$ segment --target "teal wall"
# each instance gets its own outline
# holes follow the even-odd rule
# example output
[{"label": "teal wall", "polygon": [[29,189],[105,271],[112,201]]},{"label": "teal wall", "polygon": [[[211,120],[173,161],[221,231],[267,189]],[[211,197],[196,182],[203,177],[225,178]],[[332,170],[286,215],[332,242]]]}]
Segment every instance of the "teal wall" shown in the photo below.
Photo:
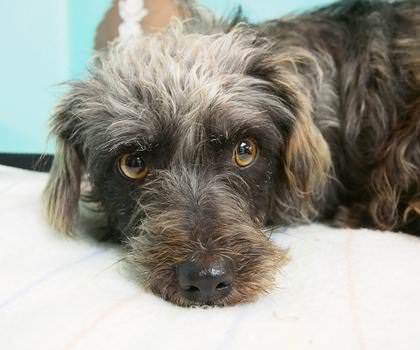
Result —
[{"label": "teal wall", "polygon": [[333,2],[332,0],[295,0],[291,1],[283,0],[200,0],[204,5],[211,8],[221,15],[225,15],[231,13],[240,4],[248,19],[252,21],[261,21],[278,17],[287,14],[306,10],[315,7],[324,5]]},{"label": "teal wall", "polygon": [[96,27],[112,0],[16,0],[12,1],[0,0],[0,40],[1,44],[0,65],[0,152],[26,152],[36,153],[52,151],[53,143],[47,144],[47,122],[55,103],[64,89],[59,86],[60,82],[79,77],[84,72],[85,62],[89,59],[94,39]]},{"label": "teal wall", "polygon": [[55,100],[55,90],[52,86],[68,77],[68,64],[69,58],[67,40],[67,11],[65,2],[54,0],[31,1],[17,0],[12,2],[2,0],[0,4],[0,39],[1,43],[0,68],[0,151],[43,151],[45,147],[46,132],[45,121]]},{"label": "teal wall", "polygon": [[[55,103],[64,89],[57,84],[66,80],[81,77],[91,53],[96,27],[113,0],[16,0],[12,1],[0,0],[0,40],[1,44],[0,65],[0,152],[25,152],[36,153],[52,151],[53,147],[51,143],[47,145],[47,121]],[[228,14],[237,4],[242,4],[245,13],[250,20],[257,21],[277,17],[283,14],[330,2],[329,0],[296,0],[292,2],[279,0],[202,0],[203,4],[213,9],[219,14]]]}]

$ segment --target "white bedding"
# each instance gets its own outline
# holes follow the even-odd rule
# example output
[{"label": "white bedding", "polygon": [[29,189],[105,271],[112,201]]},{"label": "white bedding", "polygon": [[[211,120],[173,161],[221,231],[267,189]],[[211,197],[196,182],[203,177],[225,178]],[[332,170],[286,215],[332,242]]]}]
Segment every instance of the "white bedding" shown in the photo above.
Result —
[{"label": "white bedding", "polygon": [[291,260],[279,274],[279,286],[275,291],[252,304],[224,308],[202,309],[185,309],[170,304],[144,291],[129,278],[120,259],[122,253],[118,248],[85,240],[76,240],[63,237],[47,227],[40,212],[40,193],[46,179],[45,175],[0,166],[0,350],[23,349],[102,349],[180,349],[184,350],[253,349],[335,349],[420,350],[420,239],[406,235],[363,230],[341,230],[315,225],[291,229],[275,235],[274,240],[283,247],[289,247]]}]

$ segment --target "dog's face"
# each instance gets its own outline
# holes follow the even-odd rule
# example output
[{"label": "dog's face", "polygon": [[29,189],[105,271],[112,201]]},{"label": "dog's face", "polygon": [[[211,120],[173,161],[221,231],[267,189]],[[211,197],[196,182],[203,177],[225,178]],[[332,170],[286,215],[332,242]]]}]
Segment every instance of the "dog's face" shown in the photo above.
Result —
[{"label": "dog's face", "polygon": [[69,229],[76,213],[81,173],[87,173],[93,189],[92,195],[101,205],[108,219],[110,228],[119,232],[129,246],[129,257],[143,284],[164,298],[181,305],[208,304],[224,305],[250,301],[273,286],[278,268],[285,260],[285,254],[269,240],[265,225],[282,222],[281,218],[299,216],[310,203],[303,193],[320,181],[327,165],[323,164],[323,143],[312,124],[299,115],[305,111],[298,93],[290,88],[299,83],[290,72],[292,65],[286,59],[282,69],[274,68],[269,48],[259,43],[251,32],[239,28],[227,34],[210,35],[186,34],[178,30],[146,38],[129,46],[117,45],[98,58],[89,79],[73,84],[71,92],[63,99],[52,122],[60,144],[47,192],[49,213],[54,224],[65,230]]}]

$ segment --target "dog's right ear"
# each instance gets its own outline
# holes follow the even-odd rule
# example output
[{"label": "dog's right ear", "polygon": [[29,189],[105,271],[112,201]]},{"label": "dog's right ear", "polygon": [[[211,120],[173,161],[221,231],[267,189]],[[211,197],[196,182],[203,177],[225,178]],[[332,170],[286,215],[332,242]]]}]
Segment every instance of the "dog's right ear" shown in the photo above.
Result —
[{"label": "dog's right ear", "polygon": [[53,135],[57,137],[57,142],[56,151],[48,182],[44,192],[44,203],[48,220],[51,225],[58,230],[67,233],[71,233],[74,222],[78,215],[79,200],[82,171],[82,161],[81,156],[78,151],[78,147],[73,140],[74,132],[76,127],[75,122],[75,116],[72,110],[72,102],[63,99],[56,111],[51,120],[51,131]]}]

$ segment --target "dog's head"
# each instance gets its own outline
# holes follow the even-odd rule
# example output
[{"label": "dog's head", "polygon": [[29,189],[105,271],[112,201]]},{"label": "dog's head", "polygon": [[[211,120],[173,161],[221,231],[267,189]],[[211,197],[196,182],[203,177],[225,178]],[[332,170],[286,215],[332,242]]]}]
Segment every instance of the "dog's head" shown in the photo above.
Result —
[{"label": "dog's head", "polygon": [[110,228],[119,232],[130,248],[129,256],[145,286],[169,300],[181,305],[204,304],[230,304],[253,300],[256,296],[272,287],[278,267],[285,261],[285,254],[270,241],[264,228],[268,225],[300,220],[309,217],[313,211],[313,198],[318,188],[323,185],[329,165],[329,154],[325,142],[310,118],[312,93],[301,75],[306,70],[306,79],[315,79],[314,61],[310,55],[297,49],[282,53],[258,38],[252,30],[240,25],[228,32],[210,35],[187,33],[178,27],[165,33],[146,37],[129,45],[116,44],[96,59],[89,78],[72,84],[70,93],[61,101],[52,120],[52,130],[58,138],[58,149],[46,194],[47,206],[51,223],[61,230],[70,231],[77,213],[81,174],[88,174],[94,197],[101,205],[108,219]]}]

